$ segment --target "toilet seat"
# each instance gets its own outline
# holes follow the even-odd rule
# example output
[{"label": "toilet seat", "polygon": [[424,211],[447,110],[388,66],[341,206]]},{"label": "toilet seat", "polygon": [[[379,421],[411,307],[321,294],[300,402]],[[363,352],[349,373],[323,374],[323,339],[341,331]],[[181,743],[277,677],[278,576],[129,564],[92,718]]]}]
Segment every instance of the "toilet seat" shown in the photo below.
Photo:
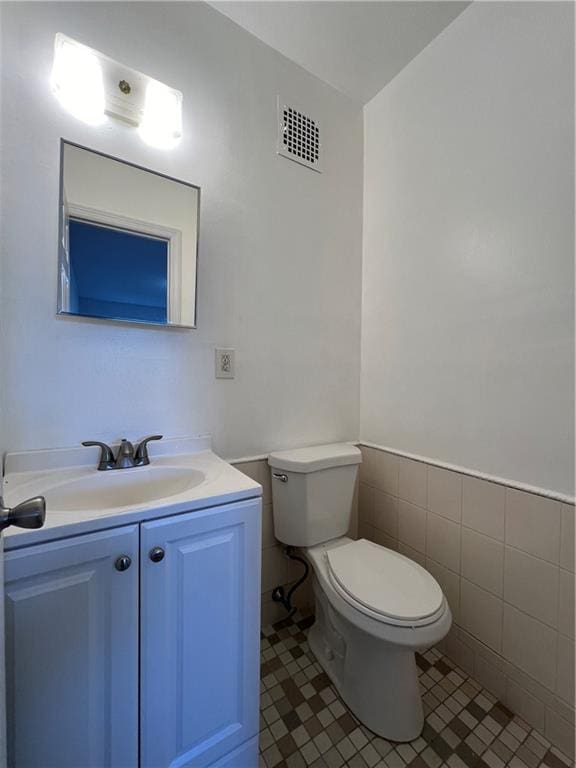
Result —
[{"label": "toilet seat", "polygon": [[362,613],[383,623],[406,627],[413,627],[427,625],[437,621],[445,611],[445,600],[441,589],[433,577],[420,565],[398,553],[366,540],[361,539],[325,551],[328,573],[332,586],[345,601]]}]

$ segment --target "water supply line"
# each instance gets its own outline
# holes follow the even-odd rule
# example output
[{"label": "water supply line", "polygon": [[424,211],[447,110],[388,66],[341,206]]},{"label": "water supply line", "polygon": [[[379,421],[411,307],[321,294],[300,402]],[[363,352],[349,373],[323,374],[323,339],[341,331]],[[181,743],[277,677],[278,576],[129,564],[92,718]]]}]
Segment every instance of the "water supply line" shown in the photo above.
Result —
[{"label": "water supply line", "polygon": [[272,593],[272,601],[281,603],[288,613],[290,618],[295,613],[296,609],[292,604],[292,597],[297,589],[302,585],[307,578],[309,574],[310,567],[307,561],[303,558],[294,554],[294,548],[290,546],[283,547],[284,555],[290,559],[301,563],[304,567],[304,573],[292,586],[287,593],[283,585],[275,588]]}]

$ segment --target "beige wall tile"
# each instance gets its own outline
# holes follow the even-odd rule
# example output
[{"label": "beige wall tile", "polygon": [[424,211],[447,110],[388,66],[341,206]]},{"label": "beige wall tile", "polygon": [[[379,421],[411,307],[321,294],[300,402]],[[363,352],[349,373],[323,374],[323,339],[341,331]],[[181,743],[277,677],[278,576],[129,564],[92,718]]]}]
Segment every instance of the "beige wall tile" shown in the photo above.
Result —
[{"label": "beige wall tile", "polygon": [[574,638],[575,634],[575,577],[573,573],[561,569],[559,573],[560,578],[559,595],[558,627],[560,632],[569,637]]},{"label": "beige wall tile", "polygon": [[503,585],[504,545],[500,542],[469,529],[462,527],[462,575],[477,585],[502,598]]},{"label": "beige wall tile", "polygon": [[573,505],[566,504],[562,504],[561,517],[561,537],[560,564],[562,568],[573,572],[575,569],[575,513]]},{"label": "beige wall tile", "polygon": [[461,583],[460,608],[460,621],[463,628],[495,651],[500,652],[502,643],[502,615],[503,605],[502,600],[462,578]]},{"label": "beige wall tile", "polygon": [[461,521],[462,505],[462,477],[459,473],[450,471],[429,465],[428,472],[428,509],[437,514],[458,522]]},{"label": "beige wall tile", "polygon": [[572,724],[561,717],[551,708],[547,708],[546,713],[546,719],[544,735],[548,740],[554,744],[569,757],[573,759],[575,755],[574,728]]},{"label": "beige wall tile", "polygon": [[240,462],[233,465],[235,468],[255,480],[256,465],[260,464],[260,461],[250,461],[248,462]]},{"label": "beige wall tile", "polygon": [[377,529],[396,539],[398,536],[398,499],[375,488],[374,493],[374,503],[373,526]]},{"label": "beige wall tile", "polygon": [[466,643],[474,652],[476,657],[481,656],[485,658],[491,663],[499,668],[503,668],[504,661],[499,654],[491,649],[477,638],[464,629],[460,627],[460,634],[462,641]]},{"label": "beige wall tile", "polygon": [[425,567],[425,555],[421,552],[416,550],[400,541],[398,543],[398,552],[419,564],[423,567]]},{"label": "beige wall tile", "polygon": [[483,656],[476,655],[474,661],[474,679],[495,696],[503,702],[505,697],[506,679],[503,671]]},{"label": "beige wall tile", "polygon": [[[553,700],[552,707],[562,718],[570,722],[574,726],[576,726],[576,711],[573,705],[569,704],[565,701],[557,696]],[[576,735],[576,729],[575,731],[575,737]]]},{"label": "beige wall tile", "polygon": [[[272,624],[287,617],[287,612],[283,605],[272,600],[272,591],[262,592],[261,601],[261,617],[262,625]],[[293,596],[293,604],[300,610],[308,611],[313,609],[314,600],[311,588],[311,579],[310,579],[297,590]]]},{"label": "beige wall tile", "polygon": [[426,519],[427,515],[426,510],[399,499],[398,504],[398,540],[421,553],[425,553],[426,535]]},{"label": "beige wall tile", "polygon": [[[288,613],[282,604],[274,602],[271,597],[271,591],[262,594],[261,603],[261,621],[263,626],[269,625],[286,618]],[[314,601],[313,595],[309,587],[311,580],[307,582],[297,590],[293,596],[293,604],[300,610],[309,611],[313,609]]]},{"label": "beige wall tile", "polygon": [[455,572],[460,574],[460,536],[461,526],[431,512],[427,512],[427,519],[426,542],[426,556]]},{"label": "beige wall tile", "polygon": [[559,563],[561,506],[559,502],[529,493],[508,488],[506,488],[506,524],[505,539],[507,544],[544,559],[555,564]]},{"label": "beige wall tile", "polygon": [[359,468],[359,476],[360,482],[373,486],[376,474],[375,465],[375,460],[376,450],[372,448],[364,446],[359,446],[362,454],[362,461]]},{"label": "beige wall tile", "polygon": [[505,523],[505,502],[506,492],[504,486],[477,478],[463,476],[462,524],[486,535],[501,541],[504,541]]},{"label": "beige wall tile", "polygon": [[362,539],[366,539],[370,541],[374,541],[374,530],[375,530],[373,526],[366,523],[360,522],[358,528],[358,538]]},{"label": "beige wall tile", "polygon": [[262,548],[264,549],[271,546],[275,546],[277,542],[274,536],[274,529],[272,507],[271,503],[262,506]]},{"label": "beige wall tile", "polygon": [[349,526],[347,536],[353,539],[358,539],[358,534],[359,496],[359,481],[357,476],[354,489]]},{"label": "beige wall tile", "polygon": [[550,690],[555,690],[556,680],[557,648],[557,632],[546,625],[505,603],[504,608],[503,656],[511,662]]},{"label": "beige wall tile", "polygon": [[470,675],[474,674],[474,651],[460,639],[457,627],[453,627],[446,639],[445,645],[446,653],[453,661]]},{"label": "beige wall tile", "polygon": [[557,680],[556,693],[565,701],[570,705],[574,707],[575,671],[575,651],[573,639],[560,635],[558,636],[558,659]]},{"label": "beige wall tile", "polygon": [[262,626],[269,625],[286,618],[287,613],[285,608],[280,603],[276,603],[270,600],[263,600],[261,606],[261,620]]},{"label": "beige wall tile", "polygon": [[281,546],[275,546],[264,549],[262,553],[262,580],[261,589],[263,593],[273,589],[277,586],[286,584],[298,578],[302,570],[302,566],[286,557],[282,551]]},{"label": "beige wall tile", "polygon": [[313,581],[310,576],[295,592],[292,598],[293,602],[299,609],[303,608],[308,611],[313,611],[315,602],[315,598],[313,588]]},{"label": "beige wall tile", "polygon": [[506,684],[506,690],[504,698],[505,705],[512,711],[520,716],[529,724],[541,732],[544,732],[545,722],[545,712],[546,708],[543,702],[535,697],[511,679],[507,677]]},{"label": "beige wall tile", "polygon": [[387,493],[394,496],[398,495],[398,483],[399,471],[398,456],[382,451],[376,450],[373,458],[374,464],[374,486]]},{"label": "beige wall tile", "polygon": [[388,535],[382,531],[375,528],[373,541],[383,547],[390,549],[394,551],[398,551],[398,542],[397,538]]},{"label": "beige wall tile", "polygon": [[399,475],[398,496],[403,499],[416,505],[422,507],[426,507],[427,503],[427,465],[424,463],[404,458],[398,456]]},{"label": "beige wall tile", "polygon": [[257,481],[262,485],[263,491],[263,503],[268,504],[272,504],[273,500],[272,496],[271,477],[271,469],[267,461],[261,461],[259,470],[260,474],[260,479]]},{"label": "beige wall tile", "polygon": [[397,495],[398,489],[398,456],[387,452],[365,446],[359,446],[362,453],[362,461],[359,474],[361,482],[380,489],[391,495]]},{"label": "beige wall tile", "polygon": [[460,602],[460,577],[442,565],[428,558],[426,560],[426,568],[436,580],[442,589],[450,608],[454,623],[459,624]]},{"label": "beige wall tile", "polygon": [[266,460],[255,460],[257,461],[245,462],[235,465],[235,468],[242,472],[260,484],[263,489],[262,504],[272,504],[271,481],[270,468]]},{"label": "beige wall tile", "polygon": [[365,483],[361,482],[359,483],[358,502],[358,521],[366,524],[373,525],[374,503],[374,493],[373,488]]},{"label": "beige wall tile", "polygon": [[548,689],[534,679],[534,677],[529,675],[513,664],[503,658],[502,665],[503,670],[507,678],[509,677],[525,690],[542,702],[547,706],[552,706],[557,699],[555,692]]},{"label": "beige wall tile", "polygon": [[558,610],[559,570],[556,566],[511,547],[505,547],[504,580],[504,600],[509,603],[552,627],[557,627]]}]

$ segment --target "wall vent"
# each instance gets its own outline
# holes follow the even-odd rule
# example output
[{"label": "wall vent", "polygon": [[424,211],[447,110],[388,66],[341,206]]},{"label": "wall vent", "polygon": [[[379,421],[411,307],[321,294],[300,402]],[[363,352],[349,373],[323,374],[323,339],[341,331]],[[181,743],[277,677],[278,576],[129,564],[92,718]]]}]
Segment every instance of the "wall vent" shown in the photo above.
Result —
[{"label": "wall vent", "polygon": [[278,154],[319,172],[322,172],[321,157],[320,127],[318,121],[308,116],[282,99],[278,96]]}]

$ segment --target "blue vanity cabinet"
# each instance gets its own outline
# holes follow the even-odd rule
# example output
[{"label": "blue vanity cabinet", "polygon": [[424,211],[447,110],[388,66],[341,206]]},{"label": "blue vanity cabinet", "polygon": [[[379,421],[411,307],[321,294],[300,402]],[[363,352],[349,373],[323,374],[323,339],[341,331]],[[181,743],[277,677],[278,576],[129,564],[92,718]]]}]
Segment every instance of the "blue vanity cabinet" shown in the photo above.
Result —
[{"label": "blue vanity cabinet", "polygon": [[142,768],[203,768],[210,765],[234,768],[257,768],[257,753],[259,681],[260,541],[260,499],[255,499],[206,510],[143,523],[141,527],[141,687],[140,756]]},{"label": "blue vanity cabinet", "polygon": [[[5,556],[5,588],[8,766],[13,768],[132,768],[138,764],[138,614],[139,526],[133,525],[7,552]],[[131,560],[118,561],[123,556]]]}]

